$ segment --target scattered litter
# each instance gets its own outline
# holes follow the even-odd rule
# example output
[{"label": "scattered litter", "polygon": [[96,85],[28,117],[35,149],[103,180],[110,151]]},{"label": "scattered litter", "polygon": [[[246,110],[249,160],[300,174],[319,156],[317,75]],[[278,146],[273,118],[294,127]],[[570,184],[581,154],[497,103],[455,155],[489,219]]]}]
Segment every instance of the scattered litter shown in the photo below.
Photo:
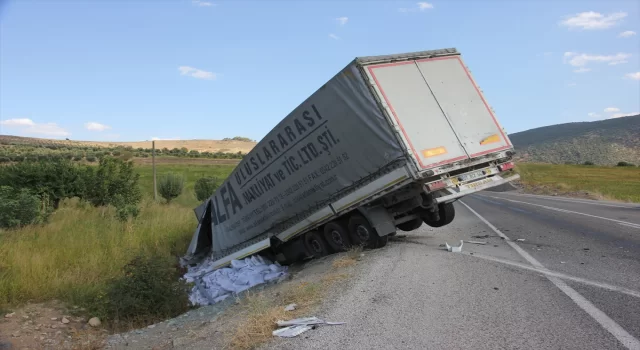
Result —
[{"label": "scattered litter", "polygon": [[523,242],[526,240],[524,239],[520,238],[515,240],[518,242]]},{"label": "scattered litter", "polygon": [[561,261],[561,264],[565,264],[567,262]]},{"label": "scattered litter", "polygon": [[287,275],[287,266],[282,266],[278,263],[273,263],[264,257],[258,256],[254,256],[239,260],[232,260],[230,267],[214,269],[214,259],[207,259],[193,267],[189,267],[187,273],[183,276],[187,283],[194,282],[196,284],[191,291],[189,298],[193,305],[209,305],[217,303],[225,299],[233,294],[235,295],[257,285],[272,282],[277,282]]},{"label": "scattered litter", "polygon": [[473,238],[482,239],[486,239],[490,237],[488,234],[486,235],[480,235],[470,236]]},{"label": "scattered litter", "polygon": [[588,251],[591,249],[589,248],[583,248],[584,251]]},{"label": "scattered litter", "polygon": [[482,245],[486,245],[487,243],[488,242],[474,241],[465,241],[463,242],[474,244]]},{"label": "scattered litter", "polygon": [[71,322],[65,317],[63,317],[61,321],[63,324],[67,324]]},{"label": "scattered litter", "polygon": [[13,313],[4,314],[6,315],[3,317],[7,318],[10,318],[14,316],[15,314],[15,312],[11,312]]},{"label": "scattered litter", "polygon": [[455,246],[451,246],[446,242],[445,241],[445,246],[449,252],[461,252],[463,244],[463,240],[460,240],[460,245],[456,247]]},{"label": "scattered litter", "polygon": [[302,318],[285,321],[278,320],[276,323],[279,327],[285,327],[276,330],[271,333],[275,336],[282,337],[295,337],[311,329],[313,329],[318,325],[341,325],[346,323],[344,322],[327,322],[316,317],[311,317],[307,318]]},{"label": "scattered litter", "polygon": [[296,309],[297,305],[298,304],[293,303],[288,305],[283,309],[286,311],[292,311]]},{"label": "scattered litter", "polygon": [[288,338],[292,337],[295,337],[313,328],[313,326],[310,326],[306,325],[304,326],[291,326],[278,329],[271,333],[275,336]]},{"label": "scattered litter", "polygon": [[499,290],[499,288],[497,287],[492,288],[495,290]]},{"label": "scattered litter", "polygon": [[541,251],[543,249],[537,248],[536,249],[537,251]]}]

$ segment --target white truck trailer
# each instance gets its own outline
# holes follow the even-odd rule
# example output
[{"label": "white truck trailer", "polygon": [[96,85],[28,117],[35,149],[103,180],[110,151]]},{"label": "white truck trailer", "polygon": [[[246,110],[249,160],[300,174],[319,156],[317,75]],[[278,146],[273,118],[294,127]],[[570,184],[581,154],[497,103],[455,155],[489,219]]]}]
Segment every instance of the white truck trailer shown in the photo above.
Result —
[{"label": "white truck trailer", "polygon": [[205,255],[214,259],[216,268],[225,266],[232,260],[260,253],[284,262],[312,256],[317,257],[358,245],[373,248],[384,246],[397,229],[409,231],[419,228],[423,223],[432,227],[448,225],[455,217],[454,201],[466,195],[517,179],[518,174],[505,178],[501,174],[513,167],[514,147],[455,48],[390,55],[356,58],[282,120],[248,153],[215,193],[195,210],[199,223],[183,262],[190,263]]}]

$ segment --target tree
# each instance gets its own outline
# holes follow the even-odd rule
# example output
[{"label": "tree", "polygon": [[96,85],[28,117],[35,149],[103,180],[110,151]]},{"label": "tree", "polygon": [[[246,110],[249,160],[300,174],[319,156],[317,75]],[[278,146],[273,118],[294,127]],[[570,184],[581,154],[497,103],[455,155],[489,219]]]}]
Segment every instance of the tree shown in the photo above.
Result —
[{"label": "tree", "polygon": [[218,179],[214,177],[202,177],[195,182],[194,188],[194,192],[196,196],[197,200],[202,202],[214,194],[219,185]]},{"label": "tree", "polygon": [[113,205],[117,207],[124,205],[136,205],[140,202],[142,195],[138,185],[139,175],[134,171],[132,162],[110,157],[101,158],[97,168],[87,167],[85,173],[85,180],[87,188],[86,198],[93,206],[102,206]]},{"label": "tree", "polygon": [[590,161],[586,161],[582,164],[585,165],[589,165],[587,166],[596,165],[592,162]]},{"label": "tree", "polygon": [[158,183],[158,191],[163,198],[169,203],[174,199],[178,197],[182,193],[184,186],[184,178],[180,175],[169,173],[162,176],[161,177]]},{"label": "tree", "polygon": [[617,163],[617,166],[622,167],[630,166],[632,167],[636,165],[633,164],[628,162],[622,161]]},{"label": "tree", "polygon": [[38,196],[33,194],[27,188],[17,189],[7,186],[0,186],[0,228],[13,228],[25,226],[30,224],[42,222],[46,219],[48,212],[41,209],[41,202]]}]

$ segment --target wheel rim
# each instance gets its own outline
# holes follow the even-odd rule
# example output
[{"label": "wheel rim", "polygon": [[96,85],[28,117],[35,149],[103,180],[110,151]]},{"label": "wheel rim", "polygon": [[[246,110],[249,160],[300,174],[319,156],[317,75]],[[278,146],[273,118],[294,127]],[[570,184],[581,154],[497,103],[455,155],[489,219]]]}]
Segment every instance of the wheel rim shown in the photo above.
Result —
[{"label": "wheel rim", "polygon": [[368,229],[362,225],[358,225],[357,229],[356,230],[358,236],[362,241],[366,241],[369,239],[370,235]]},{"label": "wheel rim", "polygon": [[332,232],[331,230],[331,237],[334,243],[341,246],[344,245],[343,238],[342,240],[342,236],[337,230],[333,230]]},{"label": "wheel rim", "polygon": [[322,251],[322,248],[318,240],[312,240],[310,243],[315,252],[319,252],[318,253]]}]

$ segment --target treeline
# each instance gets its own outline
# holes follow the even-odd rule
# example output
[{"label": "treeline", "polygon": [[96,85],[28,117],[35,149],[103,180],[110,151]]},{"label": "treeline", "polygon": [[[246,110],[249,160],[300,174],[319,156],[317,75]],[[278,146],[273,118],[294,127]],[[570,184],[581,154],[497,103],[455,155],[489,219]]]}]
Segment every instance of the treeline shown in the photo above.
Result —
[{"label": "treeline", "polygon": [[[36,146],[17,144],[0,145],[0,163],[31,161],[56,160],[66,159],[73,161],[78,161],[97,162],[102,158],[107,156],[118,157],[127,160],[134,157],[141,158],[148,158],[152,156],[152,148],[146,148],[118,147],[112,148],[84,146],[80,147],[66,146],[52,144]],[[156,156],[169,156],[189,158],[230,159],[242,159],[245,155],[241,152],[234,153],[224,152],[200,152],[196,150],[189,150],[183,147],[170,149],[164,148],[155,150]]]},{"label": "treeline", "polygon": [[52,212],[57,209],[62,200],[76,197],[96,207],[115,206],[117,218],[125,222],[129,217],[136,217],[139,212],[139,206],[142,196],[138,183],[139,175],[134,170],[132,162],[112,157],[103,157],[96,166],[78,164],[67,159],[45,160],[30,162],[21,162],[0,167],[0,228],[14,228],[37,223],[44,223]]}]

